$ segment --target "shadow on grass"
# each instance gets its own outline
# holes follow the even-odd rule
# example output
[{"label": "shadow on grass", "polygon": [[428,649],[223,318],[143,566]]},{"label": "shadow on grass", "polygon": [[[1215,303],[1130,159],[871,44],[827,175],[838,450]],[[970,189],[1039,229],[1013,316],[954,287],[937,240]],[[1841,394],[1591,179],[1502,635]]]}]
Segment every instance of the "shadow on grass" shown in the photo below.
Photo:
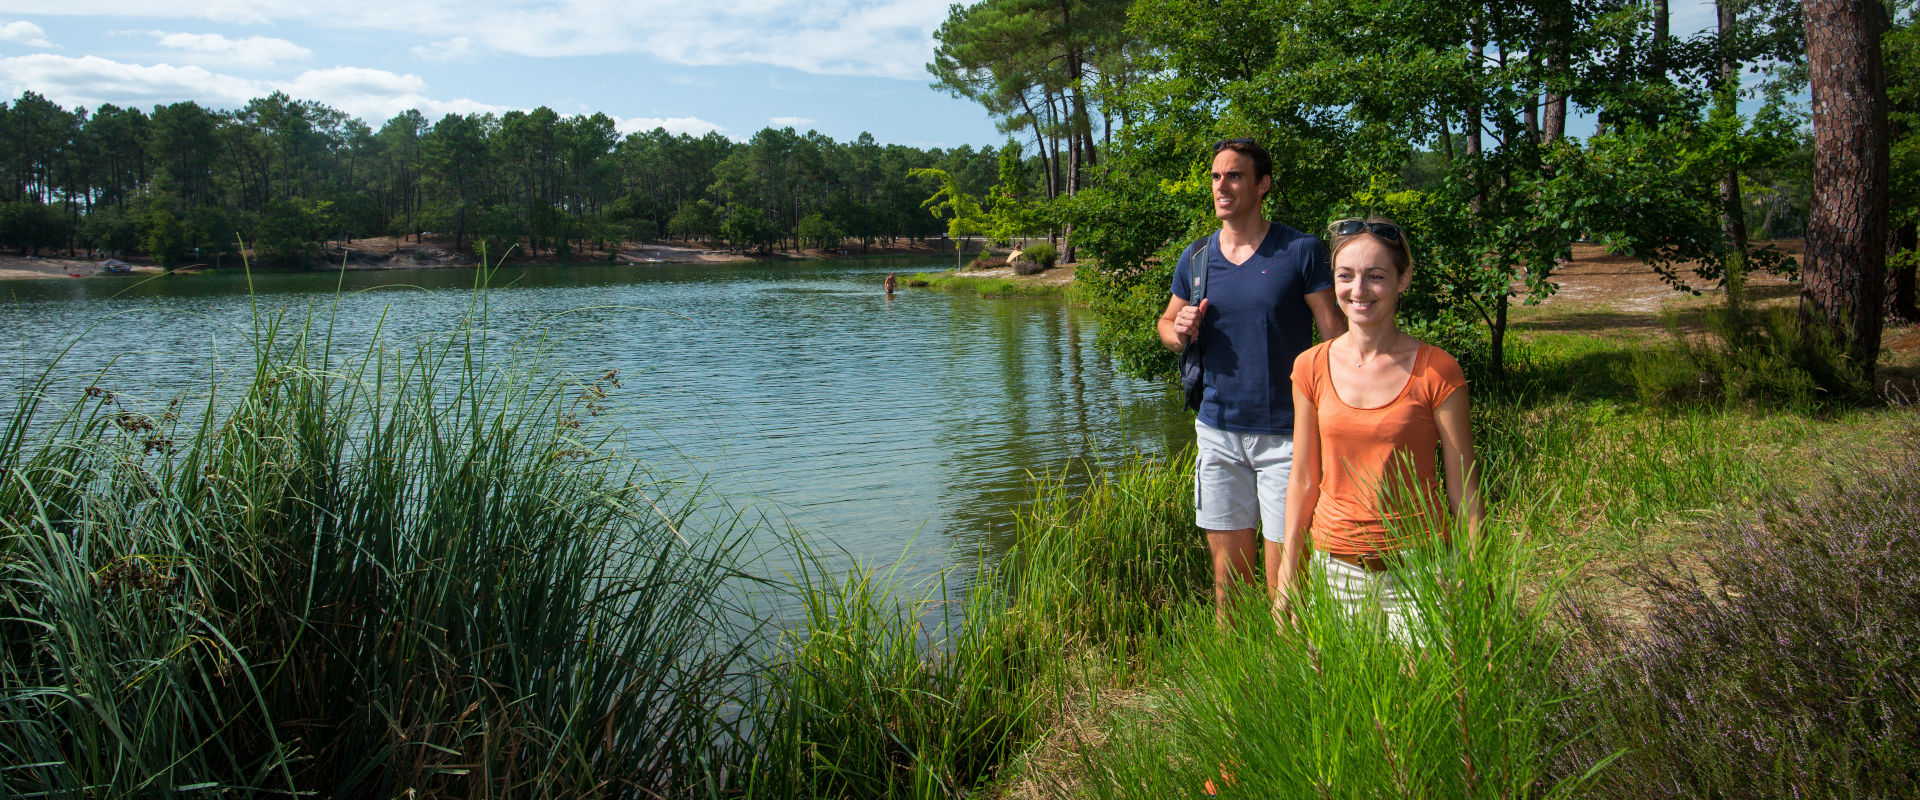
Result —
[{"label": "shadow on grass", "polygon": [[1609,349],[1574,353],[1554,353],[1527,357],[1510,364],[1507,377],[1492,387],[1486,396],[1489,401],[1521,409],[1531,409],[1554,403],[1600,401],[1630,401],[1636,397],[1629,372],[1633,353],[1627,350]]}]

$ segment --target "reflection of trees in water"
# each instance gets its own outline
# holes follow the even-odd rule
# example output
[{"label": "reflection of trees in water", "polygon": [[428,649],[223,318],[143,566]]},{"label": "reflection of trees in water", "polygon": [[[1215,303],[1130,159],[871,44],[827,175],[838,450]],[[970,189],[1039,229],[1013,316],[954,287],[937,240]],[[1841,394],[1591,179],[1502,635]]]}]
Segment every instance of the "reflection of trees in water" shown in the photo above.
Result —
[{"label": "reflection of trees in water", "polygon": [[[978,557],[995,558],[1013,545],[1015,516],[1032,501],[1034,479],[1063,479],[1071,491],[1085,486],[1092,469],[1144,451],[1161,453],[1184,444],[1191,426],[1169,394],[1136,388],[1092,348],[1094,331],[1082,312],[1055,301],[984,301],[953,316],[948,338],[957,357],[992,361],[991,382],[964,383],[969,373],[962,369],[952,375],[963,382],[950,385],[948,425],[940,428],[934,439],[946,455],[948,468],[941,470],[940,506],[947,519],[955,563],[967,563]],[[978,316],[991,316],[983,332]]]}]

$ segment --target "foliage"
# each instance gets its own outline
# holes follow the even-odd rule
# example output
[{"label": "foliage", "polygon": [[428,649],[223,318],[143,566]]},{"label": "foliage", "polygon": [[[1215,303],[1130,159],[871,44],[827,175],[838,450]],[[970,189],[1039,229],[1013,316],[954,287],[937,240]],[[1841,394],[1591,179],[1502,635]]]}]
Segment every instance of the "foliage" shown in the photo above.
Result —
[{"label": "foliage", "polygon": [[1094,132],[1096,116],[1110,117],[1114,110],[1111,95],[1137,78],[1139,68],[1125,21],[1130,11],[1130,0],[982,0],[969,4],[954,4],[934,36],[937,43],[932,62],[925,67],[937,79],[932,87],[978,102],[996,119],[1001,132],[1030,131],[1036,144],[1048,199],[1076,193],[1087,180],[1086,171],[1097,162]]},{"label": "foliage", "polygon": [[1040,502],[1016,519],[1018,544],[994,566],[984,567],[967,582],[961,617],[954,617],[945,581],[904,595],[887,574],[863,567],[838,578],[819,558],[805,558],[798,586],[806,599],[806,634],[795,639],[773,682],[776,692],[759,727],[773,734],[757,764],[756,791],[772,797],[948,797],[969,794],[1039,732],[1039,724],[1058,709],[1070,666],[1060,663],[1061,653],[1095,648],[1122,665],[1173,618],[1168,610],[1200,594],[1207,578],[1204,555],[1190,534],[1191,507],[1184,469],[1139,461],[1092,480],[1076,498],[1062,476],[1040,483]]},{"label": "foliage", "polygon": [[1594,786],[1600,796],[1781,798],[1827,796],[1891,798],[1910,794],[1920,753],[1920,566],[1920,456],[1910,448],[1890,456],[1860,456],[1860,468],[1813,497],[1769,494],[1754,517],[1713,525],[1702,567],[1667,564],[1663,570],[1637,573],[1651,607],[1644,634],[1627,629],[1593,601],[1570,603],[1566,617],[1593,655],[1566,665],[1566,690],[1579,698],[1555,724],[1573,743],[1558,756],[1563,772],[1580,770],[1596,757],[1623,752]]},{"label": "foliage", "polygon": [[0,793],[69,796],[169,795],[217,788],[245,794],[379,795],[686,796],[717,781],[738,732],[716,714],[752,636],[720,594],[733,541],[684,537],[690,507],[665,496],[638,466],[609,457],[586,422],[619,379],[611,373],[584,384],[528,371],[539,354],[488,353],[481,316],[460,330],[390,350],[378,344],[357,358],[329,357],[323,329],[277,317],[256,321],[253,378],[229,392],[223,387],[201,407],[141,404],[96,384],[63,409],[48,373],[19,397],[0,438],[0,686],[0,752],[7,753]]},{"label": "foliage", "polygon": [[[1485,327],[1491,375],[1504,370],[1509,306],[1516,295],[1535,303],[1555,291],[1555,271],[1576,240],[1590,234],[1647,261],[1680,288],[1721,280],[1730,262],[1788,273],[1794,265],[1778,253],[1732,254],[1718,223],[1718,181],[1730,170],[1755,174],[1789,165],[1800,139],[1790,103],[1797,90],[1797,19],[1780,4],[1744,4],[1732,30],[1675,41],[1643,7],[1619,2],[1467,5],[1241,0],[1223,5],[1192,0],[1139,0],[1129,12],[1129,28],[1146,47],[1139,79],[1115,96],[1124,118],[1099,186],[1061,209],[1099,265],[1082,273],[1103,320],[1103,342],[1126,370],[1165,376],[1173,361],[1157,350],[1150,320],[1165,301],[1164,277],[1180,247],[1207,228],[1203,160],[1213,139],[1251,135],[1273,152],[1276,172],[1268,217],[1313,232],[1334,216],[1399,207],[1425,227],[1422,261],[1430,270],[1416,296],[1434,299],[1453,320],[1476,317]],[[1722,64],[1770,70],[1760,111],[1743,118],[1728,101],[1744,90],[1719,76]],[[1600,117],[1600,134],[1583,142],[1566,136],[1565,119],[1583,109]],[[1422,326],[1437,318],[1416,313],[1407,323]]]},{"label": "foliage", "polygon": [[72,225],[66,210],[58,206],[49,206],[35,200],[18,200],[0,204],[0,246],[15,248],[24,254],[32,254],[37,250],[44,250],[59,246],[67,241]]},{"label": "foliage", "polygon": [[934,180],[937,190],[920,205],[932,212],[935,218],[947,218],[946,234],[955,244],[957,269],[962,252],[964,237],[985,233],[988,220],[978,196],[965,192],[955,177],[943,170],[927,168],[909,170],[908,177]]},{"label": "foliage", "polygon": [[1399,576],[1419,608],[1406,634],[1395,635],[1378,615],[1354,615],[1311,580],[1296,620],[1276,635],[1263,598],[1247,598],[1231,631],[1221,633],[1205,620],[1191,619],[1162,654],[1174,663],[1162,708],[1126,731],[1093,767],[1101,797],[1184,797],[1211,782],[1222,796],[1277,797],[1566,797],[1578,788],[1578,780],[1544,781],[1552,749],[1546,723],[1557,702],[1550,677],[1554,648],[1537,615],[1516,596],[1520,574],[1507,554],[1482,548],[1469,560],[1411,554]]},{"label": "foliage", "polygon": [[766,250],[780,238],[780,232],[770,224],[758,208],[730,205],[725,210],[726,216],[719,233],[733,247]]},{"label": "foliage", "polygon": [[1811,414],[1875,401],[1872,384],[1847,358],[1828,332],[1804,326],[1797,311],[1783,307],[1761,311],[1742,306],[1706,310],[1707,336],[1698,341],[1680,329],[1675,318],[1668,319],[1671,344],[1635,352],[1631,371],[1632,384],[1643,401],[1681,405],[1705,400],[1773,405]]},{"label": "foliage", "polygon": [[1021,258],[1015,266],[1016,272],[1030,268],[1022,265],[1031,265],[1030,272],[1038,272],[1053,268],[1057,264],[1058,252],[1050,242],[1036,242],[1021,250]]},{"label": "foliage", "polygon": [[796,231],[796,236],[803,241],[824,250],[838,247],[844,235],[840,228],[823,214],[815,213],[802,219]]},{"label": "foliage", "polygon": [[937,235],[940,225],[913,208],[924,195],[907,170],[933,167],[952,174],[965,191],[979,196],[992,185],[999,158],[993,147],[918,148],[880,144],[865,134],[846,142],[788,128],[763,130],[741,143],[714,132],[699,137],[657,129],[620,136],[606,114],[561,115],[546,107],[495,114],[449,114],[433,122],[414,109],[397,114],[376,130],[338,110],[276,93],[227,112],[184,101],[143,111],[112,106],[69,111],[29,91],[0,110],[0,202],[58,207],[59,244],[68,244],[95,212],[135,225],[132,247],[170,265],[196,260],[217,265],[238,239],[264,243],[266,260],[295,264],[318,252],[327,239],[434,232],[452,237],[456,249],[570,256],[604,237],[672,235],[702,239],[720,234],[727,207],[754,208],[767,225],[765,243],[800,243],[799,223],[817,214],[844,236],[870,243],[884,237]]}]

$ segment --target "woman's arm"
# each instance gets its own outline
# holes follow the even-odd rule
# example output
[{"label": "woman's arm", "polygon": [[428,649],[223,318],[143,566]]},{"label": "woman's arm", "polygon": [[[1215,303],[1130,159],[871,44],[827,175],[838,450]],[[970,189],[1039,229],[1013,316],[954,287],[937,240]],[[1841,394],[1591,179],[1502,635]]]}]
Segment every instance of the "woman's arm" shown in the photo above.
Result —
[{"label": "woman's arm", "polygon": [[1485,514],[1481,500],[1471,424],[1468,390],[1463,387],[1456,390],[1436,409],[1434,417],[1442,448],[1447,497],[1453,514],[1458,518],[1464,514],[1468,521],[1469,535],[1477,541]]},{"label": "woman's arm", "polygon": [[1315,406],[1296,385],[1292,390],[1294,414],[1294,449],[1285,510],[1284,550],[1277,568],[1270,564],[1269,582],[1276,617],[1283,619],[1299,577],[1304,571],[1313,512],[1320,493],[1321,473],[1320,446]]}]

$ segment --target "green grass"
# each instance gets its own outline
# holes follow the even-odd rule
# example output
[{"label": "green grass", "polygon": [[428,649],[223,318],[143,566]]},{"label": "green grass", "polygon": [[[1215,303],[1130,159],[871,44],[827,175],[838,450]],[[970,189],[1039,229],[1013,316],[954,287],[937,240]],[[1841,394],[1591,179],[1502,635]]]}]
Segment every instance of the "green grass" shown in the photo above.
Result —
[{"label": "green grass", "polygon": [[900,282],[905,286],[928,288],[987,297],[1026,297],[1063,296],[1077,302],[1078,294],[1073,284],[1046,284],[1031,279],[972,276],[952,271],[917,273],[903,277]]}]

